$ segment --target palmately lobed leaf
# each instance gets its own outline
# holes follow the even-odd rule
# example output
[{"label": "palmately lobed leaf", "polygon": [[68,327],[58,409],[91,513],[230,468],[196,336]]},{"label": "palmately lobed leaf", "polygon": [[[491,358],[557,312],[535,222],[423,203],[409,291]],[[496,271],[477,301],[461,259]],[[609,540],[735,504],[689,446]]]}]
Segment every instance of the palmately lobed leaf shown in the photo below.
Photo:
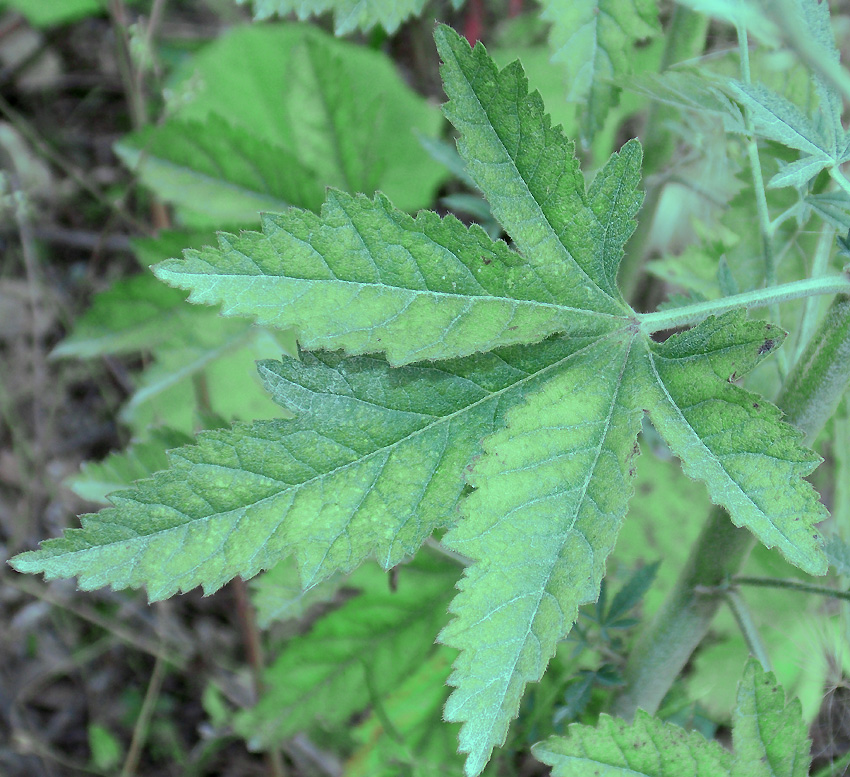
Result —
[{"label": "palmately lobed leaf", "polygon": [[500,241],[492,241],[480,227],[467,228],[454,217],[422,212],[414,219],[397,210],[380,194],[374,200],[331,190],[320,215],[296,209],[263,218],[263,234],[220,235],[219,247],[186,252],[186,259],[166,261],[155,268],[156,275],[172,285],[191,290],[190,302],[223,303],[223,314],[254,316],[259,323],[294,329],[303,348],[343,349],[351,354],[385,351],[391,364],[400,365],[422,360],[451,358],[515,343],[535,342],[562,330],[579,333],[609,330],[623,321],[624,310],[611,307],[611,312],[578,307],[554,294],[536,268]]},{"label": "palmately lobed leaf", "polygon": [[[220,244],[158,266],[159,277],[192,292],[192,300],[223,305],[223,312],[297,330],[303,348],[344,349],[259,365],[263,381],[275,400],[299,417],[203,433],[196,444],[171,453],[169,469],[112,498],[116,506],[83,519],[83,527],[11,561],[15,569],[53,577],[78,575],[82,588],[147,586],[152,600],[199,585],[212,592],[237,574],[248,577],[292,554],[307,587],[374,556],[387,569],[414,552],[435,529],[449,528],[444,543],[471,560],[440,639],[458,650],[445,717],[462,723],[460,738],[467,776],[479,775],[516,714],[526,683],[540,678],[559,641],[569,632],[580,604],[594,600],[630,496],[636,436],[645,410],[691,476],[705,481],[712,499],[728,508],[734,520],[808,572],[823,571],[826,561],[813,525],[824,513],[805,477],[818,461],[774,406],[733,383],[781,344],[783,332],[738,312],[710,318],[661,344],[653,341],[616,287],[617,269],[639,205],[640,145],[629,141],[586,187],[569,142],[550,121],[517,62],[499,71],[482,46],[471,48],[456,32],[440,26],[436,33],[449,103],[445,112],[460,131],[459,151],[518,251],[453,218],[424,212],[414,219],[391,207],[388,200],[330,192],[320,214],[294,209],[263,219],[263,232],[221,237]],[[728,774],[727,761],[688,738],[640,717],[635,729],[607,722],[612,740],[633,746],[628,756],[576,728],[577,741],[611,773],[647,764],[698,764],[705,774]],[[588,766],[556,742],[559,769]],[[286,714],[262,733],[265,742],[287,734]],[[472,488],[463,501],[465,468]],[[359,354],[386,352],[388,360]]]}]

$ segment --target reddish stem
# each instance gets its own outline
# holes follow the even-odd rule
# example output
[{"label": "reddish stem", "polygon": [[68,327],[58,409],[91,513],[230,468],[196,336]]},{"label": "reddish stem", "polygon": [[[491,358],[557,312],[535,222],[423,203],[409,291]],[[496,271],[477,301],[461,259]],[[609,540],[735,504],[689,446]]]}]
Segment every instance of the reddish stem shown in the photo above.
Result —
[{"label": "reddish stem", "polygon": [[464,34],[470,45],[474,45],[476,41],[481,39],[483,32],[483,23],[484,15],[483,0],[470,0],[464,26]]}]

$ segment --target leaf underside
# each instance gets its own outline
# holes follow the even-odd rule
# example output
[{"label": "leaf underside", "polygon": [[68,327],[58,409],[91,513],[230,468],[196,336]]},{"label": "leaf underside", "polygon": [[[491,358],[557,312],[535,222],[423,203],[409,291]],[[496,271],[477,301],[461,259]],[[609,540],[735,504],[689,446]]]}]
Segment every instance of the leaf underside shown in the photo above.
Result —
[{"label": "leaf underside", "polygon": [[480,44],[473,49],[452,29],[436,29],[447,96],[446,114],[460,132],[458,151],[517,250],[449,217],[404,215],[386,201],[330,192],[320,214],[295,209],[264,218],[263,233],[245,233],[157,267],[158,276],[191,292],[191,298],[280,327],[296,326],[302,348],[340,349],[259,365],[262,379],[275,400],[298,416],[292,421],[263,422],[200,434],[197,444],[170,453],[170,469],[113,497],[114,507],[83,519],[83,527],[13,560],[15,568],[52,577],[78,575],[83,588],[145,586],[154,600],[199,585],[212,592],[237,574],[246,578],[292,554],[306,586],[375,557],[387,569],[412,554],[435,529],[449,529],[443,542],[471,559],[440,640],[458,650],[445,717],[459,723],[467,776],[479,775],[516,714],[526,684],[540,678],[559,641],[571,630],[579,605],[594,600],[628,505],[641,418],[645,410],[691,477],[705,481],[712,499],[730,510],[733,519],[809,573],[825,572],[825,555],[812,525],[825,515],[813,489],[803,479],[819,461],[771,404],[734,383],[782,344],[783,332],[738,312],[712,318],[659,344],[645,334],[615,285],[619,263],[639,206],[640,146],[631,140],[586,185],[570,144],[550,122],[517,62],[499,71]]}]

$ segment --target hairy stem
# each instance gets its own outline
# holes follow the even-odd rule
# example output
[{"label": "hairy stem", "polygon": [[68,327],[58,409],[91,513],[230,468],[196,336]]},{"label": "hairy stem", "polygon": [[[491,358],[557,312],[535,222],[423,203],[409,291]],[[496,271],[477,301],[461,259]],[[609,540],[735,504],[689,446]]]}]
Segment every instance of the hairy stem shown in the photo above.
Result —
[{"label": "hairy stem", "polygon": [[850,293],[850,277],[846,275],[824,276],[796,281],[751,291],[715,300],[710,300],[678,308],[637,315],[641,331],[647,334],[697,323],[710,315],[716,315],[735,309],[765,307],[777,303],[823,294]]},{"label": "hairy stem", "polygon": [[757,587],[780,588],[794,590],[802,593],[806,593],[839,599],[850,600],[850,591],[842,591],[831,588],[809,584],[794,579],[766,578],[735,576],[731,582],[736,585],[749,585]]},{"label": "hairy stem", "polygon": [[765,672],[773,671],[767,650],[754,622],[748,607],[738,591],[733,588],[728,588],[724,593],[725,600],[731,611],[751,653],[760,663]]},{"label": "hairy stem", "polygon": [[[747,134],[746,147],[753,183],[754,195],[758,218],[760,240],[765,274],[765,281],[768,288],[777,284],[776,262],[773,246],[774,228],[769,215],[765,189],[764,178],[760,161],[754,125],[751,111],[744,107],[744,121]],[[746,29],[738,25],[737,33],[739,47],[741,80],[747,84],[751,83],[748,42]],[[777,357],[782,378],[787,374],[787,359],[783,350]],[[778,302],[771,302],[771,318],[777,323],[781,321]]]},{"label": "hairy stem", "polygon": [[[641,633],[624,669],[625,687],[613,704],[613,712],[630,720],[638,708],[655,713],[663,698],[707,632],[722,599],[705,593],[722,585],[740,570],[755,541],[748,531],[734,526],[724,509],[714,507],[674,588],[656,616]],[[785,411],[788,421],[804,431],[808,441],[812,440],[835,409],[850,381],[850,297],[842,294],[834,300],[826,316],[800,359],[785,382],[776,404]]]}]

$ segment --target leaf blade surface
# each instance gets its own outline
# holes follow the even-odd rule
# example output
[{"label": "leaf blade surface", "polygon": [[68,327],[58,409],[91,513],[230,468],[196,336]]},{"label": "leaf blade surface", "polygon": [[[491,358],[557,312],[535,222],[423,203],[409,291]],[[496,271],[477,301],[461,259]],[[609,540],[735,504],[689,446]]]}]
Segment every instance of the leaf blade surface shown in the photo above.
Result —
[{"label": "leaf blade surface", "polygon": [[469,753],[465,773],[476,776],[487,762],[493,747],[504,743],[509,722],[517,714],[525,683],[540,680],[558,641],[570,631],[580,605],[595,600],[609,554],[626,511],[632,460],[642,411],[631,406],[622,379],[628,368],[633,335],[625,331],[615,342],[596,342],[574,356],[559,373],[508,415],[506,428],[485,441],[485,455],[472,467],[471,484],[477,488],[464,502],[465,519],[445,536],[444,545],[477,561],[467,569],[451,611],[457,616],[440,634],[441,642],[462,650],[449,681],[456,689],[446,705],[446,719],[463,722],[459,750]]}]

